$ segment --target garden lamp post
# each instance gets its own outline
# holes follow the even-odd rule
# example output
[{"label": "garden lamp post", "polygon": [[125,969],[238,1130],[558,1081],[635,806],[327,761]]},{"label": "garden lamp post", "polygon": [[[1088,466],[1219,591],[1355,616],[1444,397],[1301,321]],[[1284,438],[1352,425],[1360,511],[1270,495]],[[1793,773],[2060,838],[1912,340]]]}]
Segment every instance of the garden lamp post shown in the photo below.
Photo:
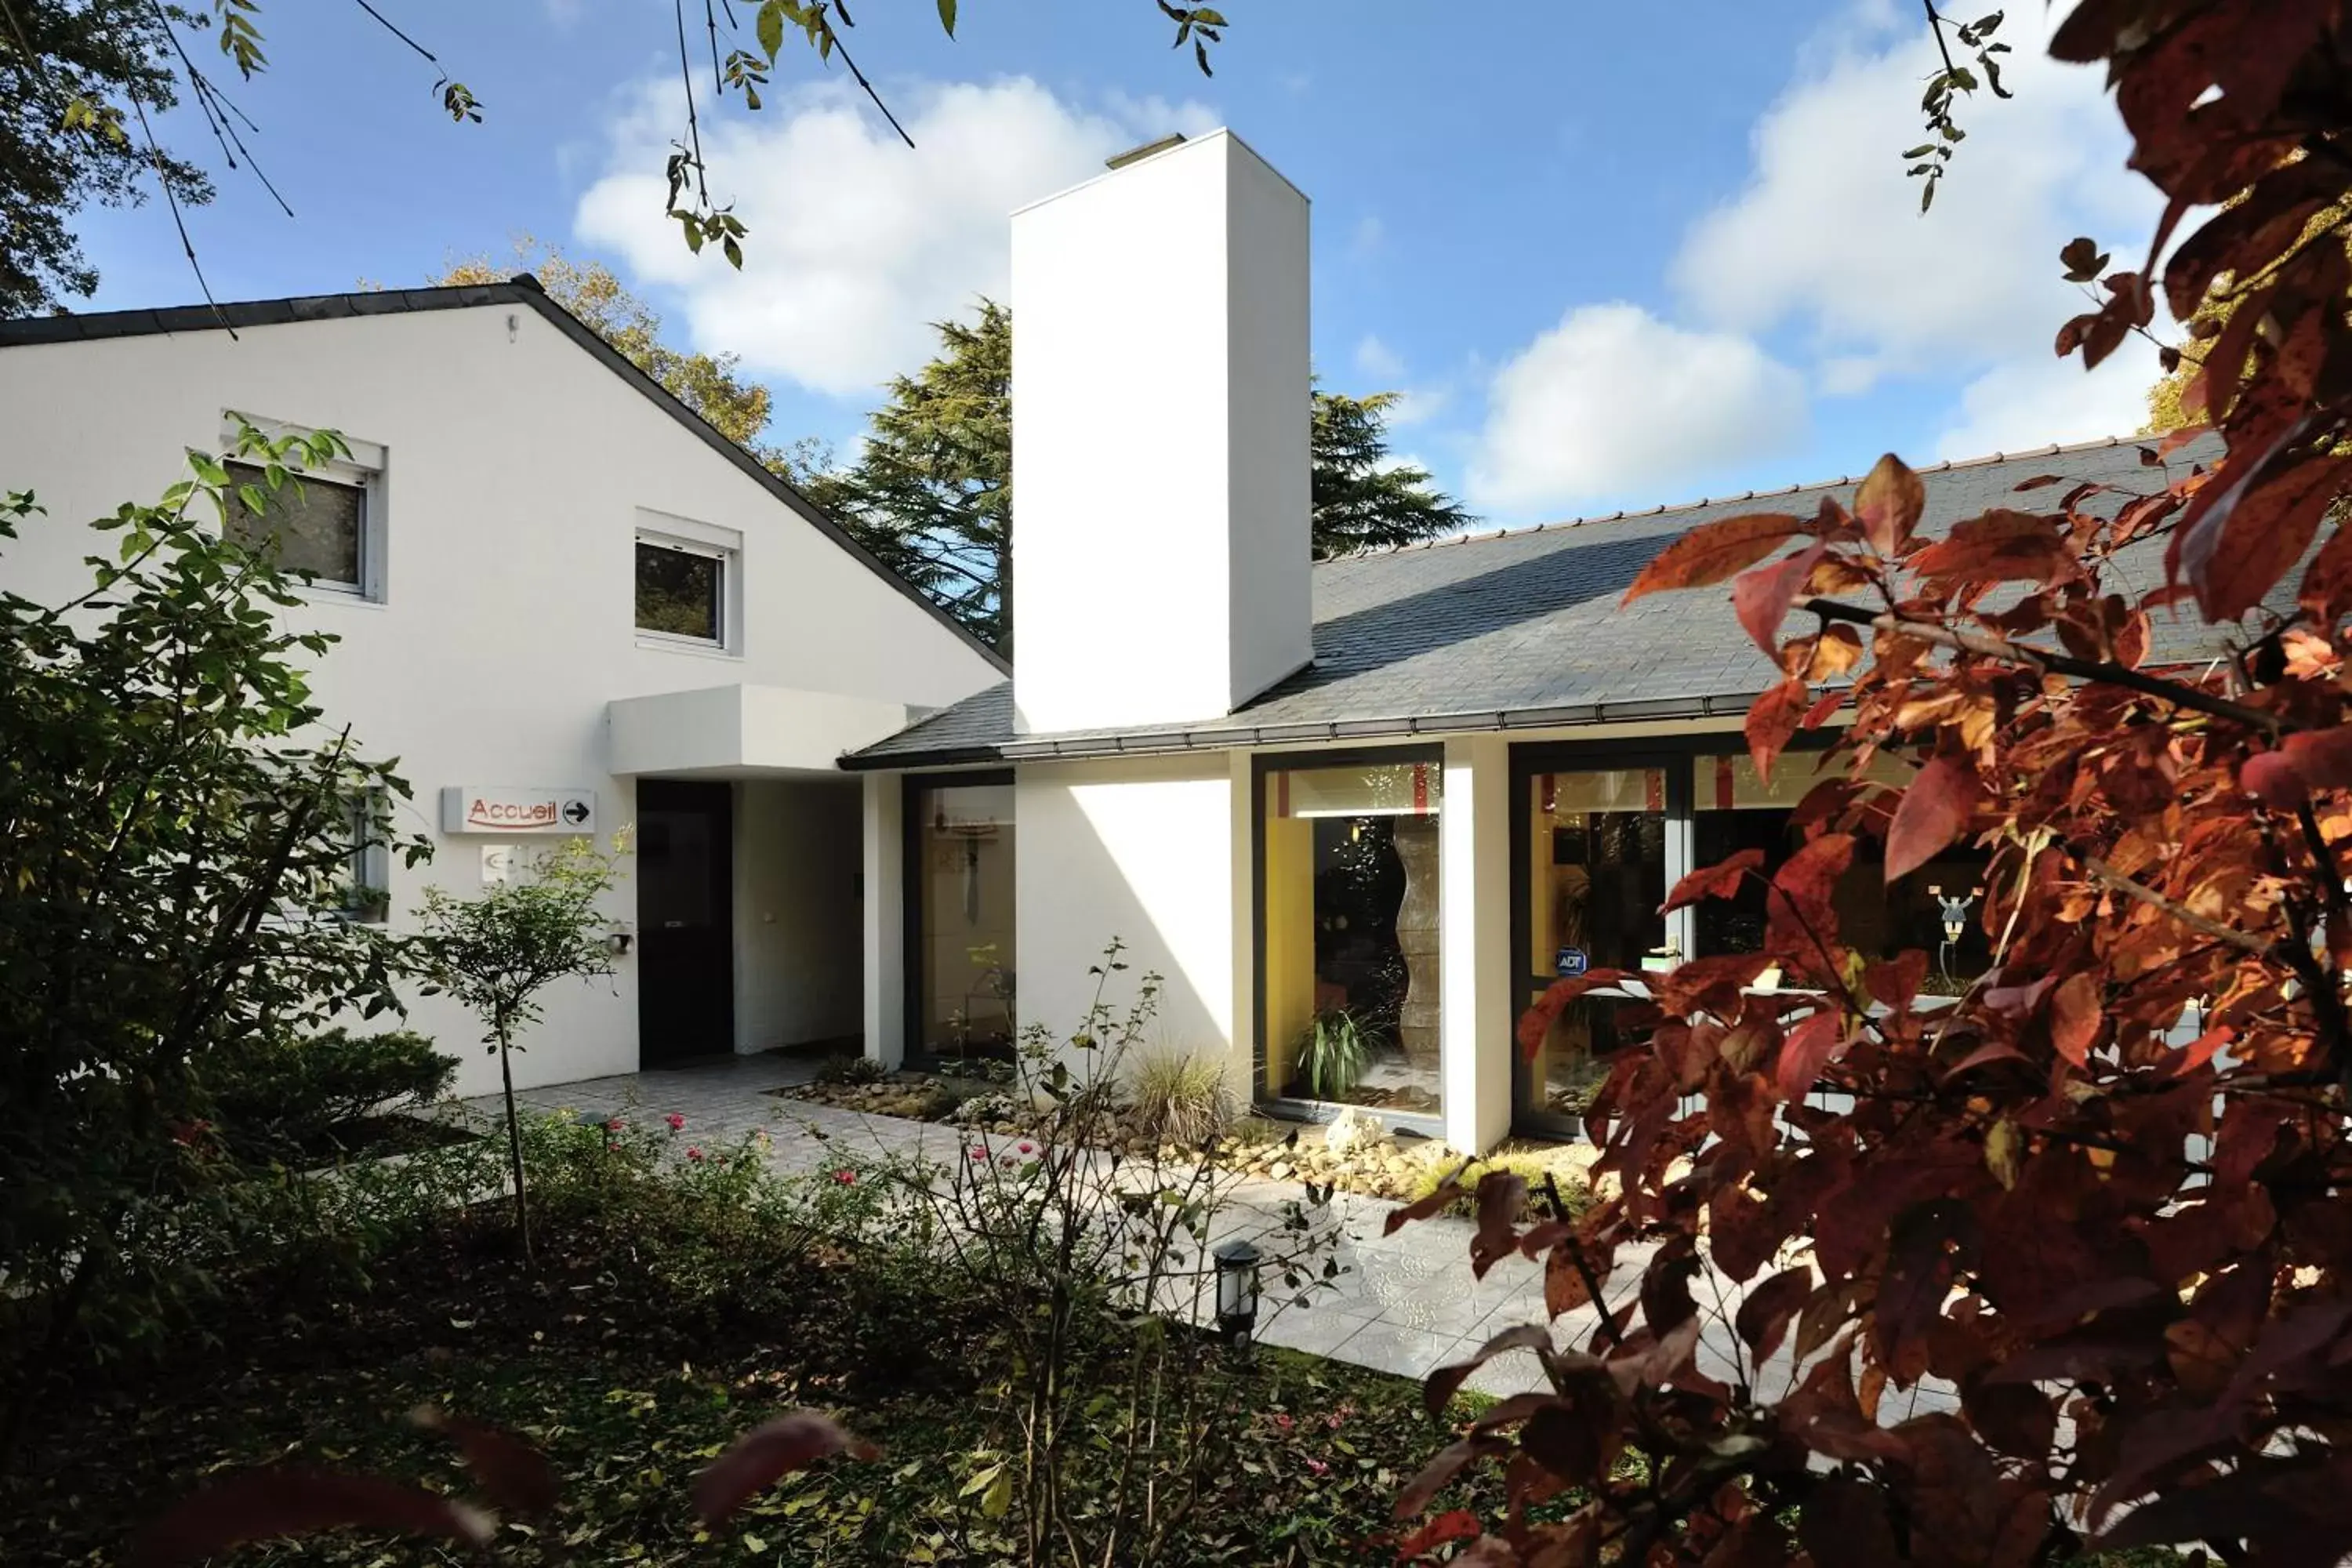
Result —
[{"label": "garden lamp post", "polygon": [[1247,1239],[1235,1237],[1214,1249],[1217,1324],[1222,1334],[1238,1353],[1246,1353],[1254,1333],[1259,1298],[1258,1269],[1260,1253]]}]

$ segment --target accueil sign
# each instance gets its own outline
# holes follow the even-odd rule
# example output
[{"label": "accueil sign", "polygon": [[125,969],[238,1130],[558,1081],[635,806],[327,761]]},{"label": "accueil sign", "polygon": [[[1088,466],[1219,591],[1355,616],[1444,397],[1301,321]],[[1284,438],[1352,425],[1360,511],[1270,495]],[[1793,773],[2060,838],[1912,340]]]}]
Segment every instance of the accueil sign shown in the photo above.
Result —
[{"label": "accueil sign", "polygon": [[563,787],[541,788],[501,786],[456,785],[442,790],[442,829],[449,834],[586,834],[595,832],[595,793],[592,790]]}]

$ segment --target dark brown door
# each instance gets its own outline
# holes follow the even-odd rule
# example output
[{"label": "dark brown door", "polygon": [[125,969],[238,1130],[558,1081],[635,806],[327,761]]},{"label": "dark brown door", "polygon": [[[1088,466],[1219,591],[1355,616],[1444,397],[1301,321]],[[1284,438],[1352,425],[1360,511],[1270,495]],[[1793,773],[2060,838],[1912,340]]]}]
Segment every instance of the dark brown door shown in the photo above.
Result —
[{"label": "dark brown door", "polygon": [[641,1065],[654,1066],[730,1052],[733,1047],[731,837],[731,789],[727,784],[642,780],[638,786],[637,850]]}]

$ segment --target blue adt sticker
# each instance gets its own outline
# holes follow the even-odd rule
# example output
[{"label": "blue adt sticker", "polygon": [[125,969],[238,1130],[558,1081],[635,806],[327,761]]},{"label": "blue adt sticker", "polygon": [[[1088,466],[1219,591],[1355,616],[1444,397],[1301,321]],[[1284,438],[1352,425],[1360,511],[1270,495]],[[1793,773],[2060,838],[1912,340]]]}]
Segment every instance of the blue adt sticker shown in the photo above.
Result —
[{"label": "blue adt sticker", "polygon": [[1561,947],[1556,952],[1556,973],[1562,977],[1577,977],[1586,973],[1589,966],[1589,956],[1583,949],[1572,947]]}]

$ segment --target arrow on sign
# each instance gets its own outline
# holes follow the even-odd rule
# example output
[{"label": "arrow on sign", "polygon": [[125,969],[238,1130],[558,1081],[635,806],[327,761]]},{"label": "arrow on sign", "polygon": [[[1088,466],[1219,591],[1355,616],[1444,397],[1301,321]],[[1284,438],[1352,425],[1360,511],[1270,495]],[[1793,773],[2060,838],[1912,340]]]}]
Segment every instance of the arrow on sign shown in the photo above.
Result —
[{"label": "arrow on sign", "polygon": [[585,801],[574,799],[564,804],[562,814],[567,822],[576,825],[585,822],[591,815],[591,809]]}]

